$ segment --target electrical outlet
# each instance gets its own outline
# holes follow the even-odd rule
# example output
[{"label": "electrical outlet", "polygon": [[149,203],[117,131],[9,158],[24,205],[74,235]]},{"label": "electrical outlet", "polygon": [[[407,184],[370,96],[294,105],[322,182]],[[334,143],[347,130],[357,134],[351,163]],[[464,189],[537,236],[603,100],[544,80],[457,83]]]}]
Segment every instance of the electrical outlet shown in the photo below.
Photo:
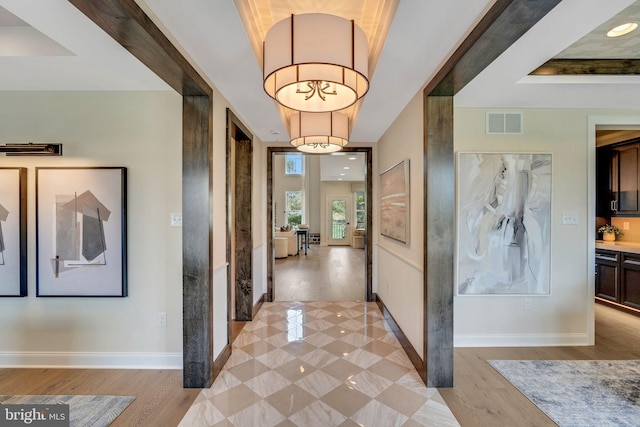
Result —
[{"label": "electrical outlet", "polygon": [[529,298],[525,298],[524,301],[524,310],[526,311],[530,311],[532,308],[532,300]]},{"label": "electrical outlet", "polygon": [[171,213],[170,218],[170,225],[173,227],[182,227],[182,213]]},{"label": "electrical outlet", "polygon": [[165,312],[158,312],[158,315],[157,320],[158,326],[165,327],[167,326],[167,313]]},{"label": "electrical outlet", "polygon": [[623,222],[623,230],[628,230],[630,229],[629,224],[629,222]]}]

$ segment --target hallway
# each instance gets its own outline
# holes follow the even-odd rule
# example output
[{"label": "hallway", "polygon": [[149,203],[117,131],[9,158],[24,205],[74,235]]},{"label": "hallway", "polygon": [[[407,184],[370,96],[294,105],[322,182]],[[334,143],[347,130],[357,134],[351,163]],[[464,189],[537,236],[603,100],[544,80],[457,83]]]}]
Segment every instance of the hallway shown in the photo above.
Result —
[{"label": "hallway", "polygon": [[328,246],[310,245],[307,256],[301,250],[300,255],[275,260],[274,279],[275,301],[365,301],[365,249],[354,249],[348,246]]},{"label": "hallway", "polygon": [[233,354],[211,388],[202,390],[180,424],[184,427],[197,426],[322,426],[458,426],[457,422],[436,389],[425,387],[375,303],[317,301],[308,303],[294,302],[265,303],[253,322],[248,322],[233,344]]}]

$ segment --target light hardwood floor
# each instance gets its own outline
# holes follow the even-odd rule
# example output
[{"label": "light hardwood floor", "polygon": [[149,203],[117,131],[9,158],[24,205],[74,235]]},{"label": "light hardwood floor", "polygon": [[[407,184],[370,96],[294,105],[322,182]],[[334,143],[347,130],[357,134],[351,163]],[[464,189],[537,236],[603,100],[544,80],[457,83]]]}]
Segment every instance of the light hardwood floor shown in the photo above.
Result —
[{"label": "light hardwood floor", "polygon": [[301,250],[300,255],[280,259],[276,259],[274,271],[274,283],[275,301],[365,301],[365,251],[361,249],[355,249],[348,246],[329,246],[309,245],[308,256]]},{"label": "light hardwood floor", "polygon": [[[640,318],[611,308],[596,304],[596,345],[587,347],[484,348],[455,348],[455,364],[454,387],[439,389],[440,393],[462,426],[479,427],[554,426],[555,424],[490,366],[485,361],[495,359],[640,359]],[[137,398],[118,418],[112,426],[176,426],[180,421],[198,394],[199,389],[182,389],[182,371],[55,369],[0,369],[0,394],[6,395],[27,394],[94,394],[133,395]]]},{"label": "light hardwood floor", "polygon": [[640,358],[640,318],[596,303],[596,345],[583,347],[530,347],[508,348],[457,348],[454,352],[454,388],[439,389],[442,396],[462,426],[482,427],[511,426],[529,426],[533,427],[556,426],[553,422],[486,362],[493,359],[552,360],[619,360]]},{"label": "light hardwood floor", "polygon": [[7,395],[128,395],[137,397],[111,425],[112,427],[127,426],[177,426],[199,393],[201,389],[183,389],[182,370],[122,370],[118,369],[108,370],[82,369],[0,369],[0,395]]}]

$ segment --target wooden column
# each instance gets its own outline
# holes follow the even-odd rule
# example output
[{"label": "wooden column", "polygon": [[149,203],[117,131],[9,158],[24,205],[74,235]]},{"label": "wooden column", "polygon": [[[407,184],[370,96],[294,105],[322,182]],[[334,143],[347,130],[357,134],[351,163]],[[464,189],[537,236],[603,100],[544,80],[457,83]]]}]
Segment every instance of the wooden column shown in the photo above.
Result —
[{"label": "wooden column", "polygon": [[455,235],[455,227],[453,139],[453,96],[427,96],[425,101],[426,129],[424,152],[425,189],[424,200],[425,224],[425,306],[426,310],[425,323],[425,356],[427,385],[431,387],[453,387],[453,259]]},{"label": "wooden column", "polygon": [[425,358],[426,384],[433,387],[453,387],[453,288],[455,225],[453,125],[454,95],[473,79],[561,1],[559,0],[497,0],[478,24],[424,89],[424,117],[424,142],[425,264],[424,285]]},{"label": "wooden column", "polygon": [[234,165],[235,175],[234,197],[235,217],[234,231],[235,247],[235,254],[233,254],[235,265],[235,320],[242,321],[252,321],[253,303],[253,283],[252,279],[253,263],[252,209],[252,144],[250,140],[236,140],[235,145],[235,161]]},{"label": "wooden column", "polygon": [[211,102],[208,96],[184,96],[183,101],[183,284],[183,321],[184,387],[209,387],[213,379],[213,330],[211,253],[212,255],[211,179],[212,147],[210,134],[211,124]]}]

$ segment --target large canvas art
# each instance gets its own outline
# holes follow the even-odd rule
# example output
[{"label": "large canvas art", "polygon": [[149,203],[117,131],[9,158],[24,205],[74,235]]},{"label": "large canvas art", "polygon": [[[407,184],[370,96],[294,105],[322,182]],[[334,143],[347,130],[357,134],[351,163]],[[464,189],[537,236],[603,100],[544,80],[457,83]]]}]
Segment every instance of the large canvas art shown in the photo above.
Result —
[{"label": "large canvas art", "polygon": [[27,296],[27,232],[26,228],[27,222],[26,184],[27,172],[26,168],[0,168],[0,296]]},{"label": "large canvas art", "polygon": [[407,159],[400,162],[386,170],[380,176],[380,233],[385,236],[404,243],[408,243],[409,236],[408,232],[409,228],[409,160]]},{"label": "large canvas art", "polygon": [[126,235],[126,169],[119,167],[102,167],[98,168],[36,168],[37,216],[37,296],[127,296]]},{"label": "large canvas art", "polygon": [[457,283],[459,295],[478,295],[497,294],[510,295],[527,294],[550,294],[550,238],[552,161],[551,154],[519,153],[460,153],[458,157],[458,224]]}]

